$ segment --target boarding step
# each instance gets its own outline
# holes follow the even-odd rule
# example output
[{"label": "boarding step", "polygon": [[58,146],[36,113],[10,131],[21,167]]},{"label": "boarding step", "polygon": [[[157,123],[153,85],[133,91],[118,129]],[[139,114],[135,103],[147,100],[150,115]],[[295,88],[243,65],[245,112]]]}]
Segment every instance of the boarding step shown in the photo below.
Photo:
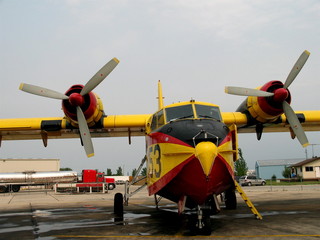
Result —
[{"label": "boarding step", "polygon": [[250,200],[241,187],[237,181],[235,181],[236,190],[237,190],[242,198],[250,209],[254,215],[255,215],[256,219],[262,220],[262,216],[261,215]]}]

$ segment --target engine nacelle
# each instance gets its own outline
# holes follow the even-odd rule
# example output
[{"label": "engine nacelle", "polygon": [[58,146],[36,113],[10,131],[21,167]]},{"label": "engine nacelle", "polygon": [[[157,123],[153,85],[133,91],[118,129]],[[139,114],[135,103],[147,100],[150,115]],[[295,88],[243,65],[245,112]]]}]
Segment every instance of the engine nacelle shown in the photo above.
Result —
[{"label": "engine nacelle", "polygon": [[263,123],[272,122],[276,121],[281,114],[282,116],[283,112],[282,102],[285,101],[290,104],[291,100],[291,95],[288,89],[285,89],[283,83],[279,81],[270,81],[257,89],[264,91],[274,93],[274,96],[268,97],[260,97],[250,96],[241,104],[237,110],[248,115],[249,121],[253,124],[257,122]]},{"label": "engine nacelle", "polygon": [[62,108],[64,112],[66,117],[74,127],[78,127],[76,107],[80,106],[82,110],[87,122],[89,127],[96,125],[104,115],[103,106],[101,99],[95,93],[91,92],[83,96],[79,95],[84,86],[82,85],[74,85],[64,94],[70,98],[62,101]]}]

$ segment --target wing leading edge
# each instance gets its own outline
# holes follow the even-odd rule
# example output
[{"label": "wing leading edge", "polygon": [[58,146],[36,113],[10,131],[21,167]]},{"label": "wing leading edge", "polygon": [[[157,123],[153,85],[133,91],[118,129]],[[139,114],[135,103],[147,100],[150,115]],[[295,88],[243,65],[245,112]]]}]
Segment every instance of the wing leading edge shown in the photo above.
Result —
[{"label": "wing leading edge", "polygon": [[[19,119],[0,119],[0,140],[19,140],[42,139],[78,138],[79,138],[79,129],[74,127],[64,118],[23,118]],[[94,137],[112,137],[135,136],[145,136],[145,127],[147,120],[151,115],[147,114],[142,115],[113,115],[102,117],[100,123],[96,126],[90,129],[90,134]]]},{"label": "wing leading edge", "polygon": [[[256,125],[251,125],[249,119],[245,113],[237,112],[222,112],[222,117],[224,122],[227,126],[234,124],[238,127],[238,133],[256,133]],[[295,115],[296,114],[305,132],[306,131],[320,131],[320,111],[315,110],[313,111],[295,111]],[[283,113],[276,121],[263,123],[263,132],[290,132],[290,126],[285,115]]]}]

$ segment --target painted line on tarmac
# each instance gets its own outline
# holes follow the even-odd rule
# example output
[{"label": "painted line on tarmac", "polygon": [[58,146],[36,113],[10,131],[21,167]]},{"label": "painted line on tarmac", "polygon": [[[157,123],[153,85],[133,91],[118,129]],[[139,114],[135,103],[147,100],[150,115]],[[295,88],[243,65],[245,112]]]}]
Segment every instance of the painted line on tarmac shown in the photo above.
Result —
[{"label": "painted line on tarmac", "polygon": [[60,200],[49,193],[46,194],[48,195],[57,201],[61,201]]},{"label": "painted line on tarmac", "polygon": [[171,236],[167,235],[161,236],[162,235],[157,236],[147,235],[134,235],[116,236],[118,235],[110,236],[105,236],[85,235],[55,235],[51,237],[64,238],[169,238],[167,237],[174,238],[193,238],[191,239],[198,238],[248,238],[257,238],[261,237],[264,238],[285,237],[320,237],[320,234],[285,234],[283,235],[249,235],[229,236],[201,236],[189,236],[177,235]]},{"label": "painted line on tarmac", "polygon": [[12,196],[9,201],[8,204],[10,204],[13,199],[15,196],[16,195],[12,195]]}]

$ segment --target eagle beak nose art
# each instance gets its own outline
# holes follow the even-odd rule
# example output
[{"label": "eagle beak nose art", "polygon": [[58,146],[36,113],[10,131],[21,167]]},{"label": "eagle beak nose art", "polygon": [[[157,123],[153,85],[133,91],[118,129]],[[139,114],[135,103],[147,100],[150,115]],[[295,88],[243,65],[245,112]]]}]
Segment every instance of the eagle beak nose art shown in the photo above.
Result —
[{"label": "eagle beak nose art", "polygon": [[198,159],[206,176],[209,176],[210,173],[213,165],[214,161],[218,154],[218,148],[214,143],[210,142],[201,142],[197,144],[195,148],[195,155]]}]

